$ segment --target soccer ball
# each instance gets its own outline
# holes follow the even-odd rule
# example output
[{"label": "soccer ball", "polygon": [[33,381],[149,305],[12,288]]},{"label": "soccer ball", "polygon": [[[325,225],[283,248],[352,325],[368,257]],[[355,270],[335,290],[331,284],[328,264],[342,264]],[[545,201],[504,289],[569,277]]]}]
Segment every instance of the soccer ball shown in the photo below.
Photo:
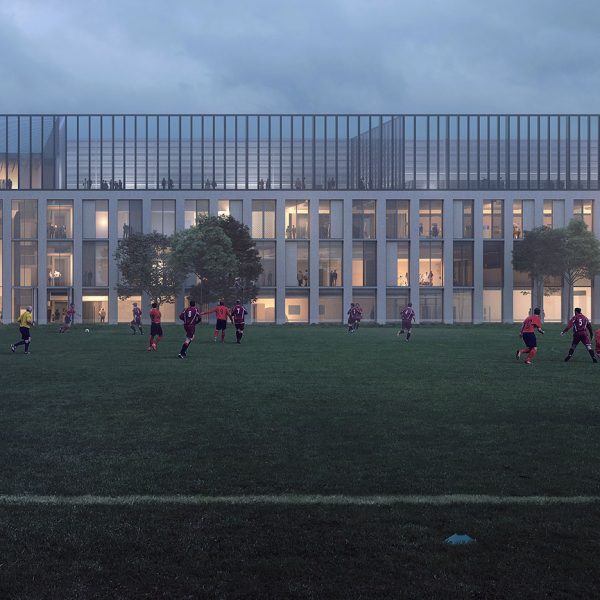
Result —
[{"label": "soccer ball", "polygon": [[85,333],[90,333],[90,331],[87,327],[85,330]]}]

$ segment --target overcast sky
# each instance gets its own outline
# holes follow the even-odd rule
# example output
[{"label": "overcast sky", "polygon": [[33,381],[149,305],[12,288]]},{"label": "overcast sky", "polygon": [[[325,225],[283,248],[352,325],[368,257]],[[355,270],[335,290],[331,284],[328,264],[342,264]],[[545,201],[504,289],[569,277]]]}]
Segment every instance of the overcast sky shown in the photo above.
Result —
[{"label": "overcast sky", "polygon": [[596,0],[501,0],[301,0],[0,0],[0,112],[174,112],[276,112],[600,112],[600,3]]}]

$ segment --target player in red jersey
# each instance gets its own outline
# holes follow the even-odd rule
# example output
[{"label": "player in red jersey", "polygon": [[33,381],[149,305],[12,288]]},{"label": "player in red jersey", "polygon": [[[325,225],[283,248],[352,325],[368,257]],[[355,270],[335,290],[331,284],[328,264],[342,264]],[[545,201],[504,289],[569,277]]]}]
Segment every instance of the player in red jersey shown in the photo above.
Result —
[{"label": "player in red jersey", "polygon": [[214,312],[216,315],[216,325],[214,333],[214,342],[218,341],[217,340],[219,331],[221,332],[221,342],[224,343],[225,336],[228,317],[233,323],[231,316],[231,311],[225,306],[224,301],[221,300],[217,306],[209,310],[202,313],[201,312],[202,316],[207,315]]},{"label": "player in red jersey", "polygon": [[184,331],[185,329],[186,337],[178,356],[182,359],[186,358],[187,354],[187,349],[194,338],[196,325],[201,322],[201,314],[195,305],[195,301],[191,300],[189,303],[189,307],[180,312],[179,319],[183,321]]},{"label": "player in red jersey", "polygon": [[231,312],[231,316],[233,320],[234,325],[236,329],[236,343],[240,344],[244,333],[245,321],[245,315],[248,314],[247,310],[245,309],[240,300],[236,300],[236,303]]},{"label": "player in red jersey", "polygon": [[136,334],[136,327],[139,329],[140,335],[143,335],[142,324],[141,320],[142,316],[142,311],[134,301],[132,311],[133,318],[129,325],[132,330],[134,335]]},{"label": "player in red jersey", "polygon": [[397,334],[398,336],[403,335],[405,330],[407,331],[406,339],[407,343],[411,336],[412,322],[416,320],[416,315],[411,303],[409,302],[405,308],[401,312],[401,330]]},{"label": "player in red jersey", "polygon": [[148,351],[157,351],[157,346],[163,334],[161,323],[161,313],[156,302],[154,302],[150,311],[149,316],[150,314],[151,327],[150,338],[149,342]]},{"label": "player in red jersey", "polygon": [[355,330],[355,324],[357,316],[357,312],[356,308],[355,303],[351,303],[350,308],[347,312],[348,316],[348,333],[353,333]]},{"label": "player in red jersey", "polygon": [[594,363],[598,362],[591,345],[591,339],[593,336],[593,332],[591,324],[588,318],[582,314],[581,308],[575,308],[574,315],[569,321],[567,325],[561,333],[562,337],[569,329],[573,330],[572,344],[564,361],[567,362],[571,359],[577,346],[580,342],[584,344]]},{"label": "player in red jersey", "polygon": [[530,365],[537,352],[537,341],[535,333],[536,328],[543,336],[544,333],[540,317],[541,311],[539,308],[535,308],[532,315],[528,316],[524,321],[520,330],[520,335],[525,343],[525,347],[516,351],[516,360],[520,359],[521,354],[528,354],[525,364]]},{"label": "player in red jersey", "polygon": [[63,333],[69,331],[74,320],[76,312],[74,304],[70,304],[65,313],[64,320],[63,324],[59,330],[59,333]]}]

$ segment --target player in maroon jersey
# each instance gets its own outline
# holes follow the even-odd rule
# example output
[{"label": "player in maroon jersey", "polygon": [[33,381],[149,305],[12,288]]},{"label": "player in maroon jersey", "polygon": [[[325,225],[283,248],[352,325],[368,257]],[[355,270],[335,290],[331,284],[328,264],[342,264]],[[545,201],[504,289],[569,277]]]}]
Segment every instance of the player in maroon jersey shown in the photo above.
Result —
[{"label": "player in maroon jersey", "polygon": [[354,331],[358,330],[363,314],[363,310],[359,303],[355,303],[355,311],[356,315],[354,323]]},{"label": "player in maroon jersey", "polygon": [[140,335],[143,335],[142,324],[141,320],[142,318],[142,312],[137,303],[134,301],[132,311],[133,318],[129,325],[132,330],[134,335],[136,334],[136,327],[139,329]]},{"label": "player in maroon jersey", "polygon": [[240,344],[244,333],[245,321],[245,315],[248,314],[247,310],[245,309],[240,300],[236,300],[236,304],[231,311],[231,318],[233,322],[236,329],[236,343]]},{"label": "player in maroon jersey", "polygon": [[59,330],[59,333],[64,333],[70,330],[74,320],[76,312],[74,304],[70,304],[65,313],[64,320],[63,324]]},{"label": "player in maroon jersey", "polygon": [[586,316],[582,314],[581,308],[575,308],[574,313],[575,313],[561,333],[561,337],[571,328],[573,331],[572,343],[567,355],[564,360],[566,362],[571,359],[577,346],[580,342],[584,344],[594,363],[598,362],[592,349],[591,340],[593,336],[593,330],[590,321]]},{"label": "player in maroon jersey", "polygon": [[357,312],[356,308],[355,303],[351,303],[350,308],[347,313],[348,315],[348,333],[353,333],[355,330],[355,324],[357,316]]},{"label": "player in maroon jersey", "polygon": [[179,316],[179,319],[183,321],[184,330],[186,334],[186,338],[183,344],[180,352],[178,356],[182,359],[186,358],[188,348],[194,338],[196,325],[201,322],[201,317],[200,312],[195,305],[195,301],[190,300],[188,308],[184,309]]},{"label": "player in maroon jersey", "polygon": [[411,336],[412,322],[416,319],[416,315],[411,303],[409,302],[405,308],[401,312],[401,330],[397,334],[398,336],[403,335],[405,330],[407,331],[406,339],[407,343]]}]

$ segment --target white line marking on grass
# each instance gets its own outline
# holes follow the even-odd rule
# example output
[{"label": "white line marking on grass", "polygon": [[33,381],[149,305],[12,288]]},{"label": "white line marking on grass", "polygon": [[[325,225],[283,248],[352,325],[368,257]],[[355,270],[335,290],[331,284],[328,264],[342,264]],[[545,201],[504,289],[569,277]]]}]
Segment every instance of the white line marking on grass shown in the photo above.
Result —
[{"label": "white line marking on grass", "polygon": [[451,505],[532,505],[536,506],[555,505],[576,505],[600,503],[600,496],[506,496],[463,494],[431,495],[372,495],[368,496],[283,494],[277,495],[230,495],[222,496],[200,495],[129,495],[111,496],[89,495],[68,496],[50,495],[0,495],[0,506],[48,505],[53,506],[95,506],[172,505],[207,506],[212,505],[295,505],[368,506],[423,505],[442,506]]}]

